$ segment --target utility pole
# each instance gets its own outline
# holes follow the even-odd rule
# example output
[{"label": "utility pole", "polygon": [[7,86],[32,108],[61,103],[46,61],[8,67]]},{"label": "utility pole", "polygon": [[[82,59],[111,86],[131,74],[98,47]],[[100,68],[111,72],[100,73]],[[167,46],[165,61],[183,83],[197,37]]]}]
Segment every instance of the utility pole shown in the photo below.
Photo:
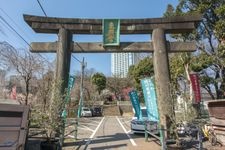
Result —
[{"label": "utility pole", "polygon": [[[85,65],[84,60],[84,56],[81,64],[81,79],[80,92],[80,96],[81,106],[83,106],[83,91],[84,87],[83,87],[84,73]],[[80,115],[81,115],[81,114],[80,113]],[[79,115],[79,117],[80,117],[80,116]]]},{"label": "utility pole", "polygon": [[81,77],[80,92],[80,98],[78,107],[77,116],[75,124],[75,132],[74,137],[75,135],[75,140],[77,140],[77,136],[78,130],[79,119],[81,115],[81,112],[83,104],[83,86],[84,72],[85,67],[84,58],[83,59],[81,63]]}]

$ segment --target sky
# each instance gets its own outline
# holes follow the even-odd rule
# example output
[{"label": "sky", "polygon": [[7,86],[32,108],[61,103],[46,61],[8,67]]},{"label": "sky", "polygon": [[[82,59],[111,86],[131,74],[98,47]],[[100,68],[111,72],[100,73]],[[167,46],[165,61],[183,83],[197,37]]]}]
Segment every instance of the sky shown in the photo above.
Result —
[{"label": "sky", "polygon": [[[39,0],[43,7],[48,17],[78,18],[85,19],[132,19],[153,18],[162,17],[165,11],[168,4],[172,4],[174,6],[178,5],[178,0]],[[23,19],[23,14],[35,15],[40,16],[45,16],[38,4],[37,0],[0,0],[0,41],[5,41],[9,43],[16,48],[21,48],[30,49],[27,43],[36,42],[50,42],[57,41],[57,35],[53,34],[46,34],[36,33],[27,25]],[[77,54],[77,53],[72,55],[81,61],[83,57],[87,63],[87,68],[94,68],[96,71],[104,73],[107,77],[111,75],[111,53],[81,54]],[[102,42],[102,35],[73,35],[73,41],[78,42]],[[136,42],[143,41],[150,41],[150,35],[121,35],[120,40],[121,42],[126,41]],[[74,74],[75,72],[80,70],[80,64],[76,59],[71,58],[71,66],[70,73]],[[49,54],[45,53],[41,55],[50,61],[54,61],[56,54]],[[8,22],[22,37],[21,38],[5,24],[2,18]],[[21,39],[24,37],[25,41]]]}]

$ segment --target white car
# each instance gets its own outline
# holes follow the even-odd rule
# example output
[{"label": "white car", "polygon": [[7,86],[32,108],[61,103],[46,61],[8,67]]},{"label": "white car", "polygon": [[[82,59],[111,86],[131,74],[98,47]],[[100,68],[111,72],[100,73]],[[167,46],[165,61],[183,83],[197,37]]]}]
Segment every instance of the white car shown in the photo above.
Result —
[{"label": "white car", "polygon": [[92,112],[91,112],[90,108],[86,107],[82,107],[81,114],[82,117],[91,117],[92,116]]},{"label": "white car", "polygon": [[132,118],[131,125],[131,131],[134,133],[144,133],[145,131],[145,124],[147,124],[147,130],[152,132],[153,134],[157,134],[160,132],[157,130],[158,126],[158,122],[152,121],[148,121],[147,118],[147,112],[146,107],[141,107],[142,115],[143,120],[138,120],[135,113],[134,117]]}]

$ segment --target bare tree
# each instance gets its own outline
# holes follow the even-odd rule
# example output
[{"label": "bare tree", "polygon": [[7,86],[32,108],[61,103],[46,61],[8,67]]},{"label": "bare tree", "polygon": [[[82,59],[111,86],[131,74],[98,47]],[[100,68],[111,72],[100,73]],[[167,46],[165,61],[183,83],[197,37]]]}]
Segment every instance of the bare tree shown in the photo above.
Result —
[{"label": "bare tree", "polygon": [[122,90],[129,87],[132,87],[133,83],[132,85],[132,80],[129,78],[119,78],[115,76],[113,77],[111,77],[107,78],[107,84],[106,82],[107,87],[106,88],[110,90],[110,91],[114,93],[114,94],[117,99],[118,101],[123,94],[121,93],[123,92]]},{"label": "bare tree", "polygon": [[1,69],[0,70],[0,98],[4,98],[5,96],[4,87],[5,89],[5,83],[6,71]]},{"label": "bare tree", "polygon": [[39,71],[43,69],[44,63],[43,59],[40,56],[40,55],[30,53],[28,50],[20,50],[16,49],[8,43],[6,42],[0,42],[0,58],[3,64],[6,66],[10,67],[11,70],[15,70],[23,79],[25,83],[25,103],[27,106],[28,102],[28,96],[30,92],[29,90],[30,82],[33,77],[38,74]]},{"label": "bare tree", "polygon": [[[84,71],[84,75],[85,74],[83,83],[84,85],[84,99],[85,103],[88,103],[93,100],[97,93],[95,92],[96,90],[95,86],[92,84],[91,80],[91,76],[93,73],[92,69],[90,72],[88,69]],[[73,90],[72,91],[72,97],[75,97],[76,100],[79,100],[80,98],[80,81],[81,77],[78,71],[76,77],[75,82],[75,86]]]},{"label": "bare tree", "polygon": [[[40,99],[43,104],[43,110],[46,111],[46,108],[47,104],[51,101],[49,101],[51,97],[51,91],[53,83],[54,76],[54,72],[51,70],[48,71],[48,72],[44,74],[40,80],[38,82],[38,91],[37,96],[39,101]],[[40,101],[39,102],[40,104]]]}]

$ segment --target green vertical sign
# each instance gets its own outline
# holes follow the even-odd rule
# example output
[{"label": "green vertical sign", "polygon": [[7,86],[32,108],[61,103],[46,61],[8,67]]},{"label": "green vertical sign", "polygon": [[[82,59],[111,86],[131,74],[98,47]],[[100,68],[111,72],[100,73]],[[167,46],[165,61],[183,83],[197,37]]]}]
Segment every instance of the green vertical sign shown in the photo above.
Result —
[{"label": "green vertical sign", "polygon": [[65,106],[69,103],[70,99],[70,97],[71,91],[74,85],[75,80],[75,76],[73,76],[69,75],[68,85],[67,94],[65,98],[65,105],[62,113],[62,117],[64,117],[64,120],[67,116],[67,112]]},{"label": "green vertical sign", "polygon": [[103,19],[103,45],[106,46],[119,46],[120,42],[120,20],[118,19]]}]

